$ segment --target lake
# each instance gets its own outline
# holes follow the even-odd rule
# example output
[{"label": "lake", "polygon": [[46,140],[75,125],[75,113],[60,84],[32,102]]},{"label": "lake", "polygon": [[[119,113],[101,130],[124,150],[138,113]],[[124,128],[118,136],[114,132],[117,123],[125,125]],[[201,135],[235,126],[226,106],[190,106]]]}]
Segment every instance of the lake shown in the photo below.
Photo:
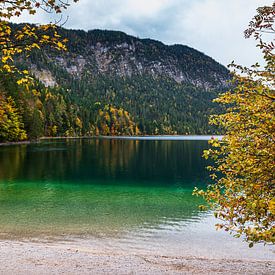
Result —
[{"label": "lake", "polygon": [[210,212],[200,212],[198,206],[204,202],[199,198],[192,196],[192,191],[195,186],[204,188],[208,179],[207,171],[205,170],[206,162],[201,156],[204,149],[208,148],[207,137],[171,137],[153,138],[106,138],[45,140],[40,143],[6,146],[0,147],[0,238],[5,239],[27,239],[65,241],[76,240],[104,249],[112,247],[124,250],[162,252],[173,255],[196,252],[198,256],[210,255],[224,257],[230,255],[237,258],[270,259],[274,254],[270,247],[258,245],[251,250],[241,239],[236,239],[224,232],[217,232],[214,226],[216,222]]}]

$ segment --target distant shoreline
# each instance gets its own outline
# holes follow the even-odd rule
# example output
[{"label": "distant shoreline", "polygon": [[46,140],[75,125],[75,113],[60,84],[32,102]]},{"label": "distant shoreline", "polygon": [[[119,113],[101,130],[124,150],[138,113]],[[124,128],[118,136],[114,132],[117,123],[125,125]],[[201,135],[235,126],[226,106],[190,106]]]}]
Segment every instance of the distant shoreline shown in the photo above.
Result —
[{"label": "distant shoreline", "polygon": [[54,137],[42,137],[36,140],[32,140],[13,142],[4,142],[0,143],[0,146],[21,145],[25,145],[39,143],[42,141],[47,140],[51,140],[72,139],[109,139],[136,140],[206,140],[206,141],[212,138],[212,137],[220,139],[222,139],[223,135],[147,135],[143,136],[87,136],[75,137],[71,136],[67,137],[66,136]]},{"label": "distant shoreline", "polygon": [[4,146],[17,145],[22,145],[27,144],[25,145],[29,144],[38,143],[41,141],[37,140],[39,141],[26,141],[10,142],[4,142],[0,143],[0,146]]}]

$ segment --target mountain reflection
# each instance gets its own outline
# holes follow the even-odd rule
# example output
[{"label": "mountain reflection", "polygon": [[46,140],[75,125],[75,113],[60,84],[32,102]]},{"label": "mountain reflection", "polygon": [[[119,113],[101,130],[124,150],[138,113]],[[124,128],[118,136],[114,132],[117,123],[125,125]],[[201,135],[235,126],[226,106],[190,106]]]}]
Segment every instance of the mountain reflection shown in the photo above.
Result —
[{"label": "mountain reflection", "polygon": [[12,146],[0,148],[0,180],[14,179],[21,180],[37,180],[41,181],[48,180],[82,183],[96,182],[105,183],[114,182],[118,180],[122,183],[127,182],[154,184],[159,181],[162,184],[167,184],[193,182],[201,181],[206,175],[205,164],[201,156],[203,151],[207,146],[207,141],[175,141],[151,140],[149,141],[139,140],[80,139],[78,140],[64,140],[49,142],[44,142],[37,144]]}]

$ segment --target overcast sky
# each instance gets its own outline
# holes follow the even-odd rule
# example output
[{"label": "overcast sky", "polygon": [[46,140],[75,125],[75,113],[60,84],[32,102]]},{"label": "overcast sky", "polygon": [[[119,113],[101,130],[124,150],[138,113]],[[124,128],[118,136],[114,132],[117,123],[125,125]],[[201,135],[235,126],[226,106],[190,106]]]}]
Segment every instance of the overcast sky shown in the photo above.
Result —
[{"label": "overcast sky", "polygon": [[[240,64],[249,65],[261,60],[261,56],[258,49],[255,48],[255,42],[251,39],[244,39],[243,32],[254,15],[258,6],[271,5],[273,0],[80,0],[77,4],[73,4],[66,13],[70,17],[65,25],[66,28],[90,30],[91,29],[98,29],[119,30],[141,38],[150,38],[159,40],[167,44],[184,44],[199,50],[212,57],[222,64],[227,65],[233,60]],[[45,13],[40,13],[34,16],[24,15],[20,18],[20,22],[46,23],[49,19]]]}]

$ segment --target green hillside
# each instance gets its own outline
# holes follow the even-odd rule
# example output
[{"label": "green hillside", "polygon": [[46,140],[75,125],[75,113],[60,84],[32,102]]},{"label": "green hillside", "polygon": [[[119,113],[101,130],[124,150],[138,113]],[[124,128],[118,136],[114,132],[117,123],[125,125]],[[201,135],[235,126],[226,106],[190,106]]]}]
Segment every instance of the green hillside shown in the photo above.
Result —
[{"label": "green hillside", "polygon": [[[211,128],[208,124],[209,115],[220,111],[218,106],[212,101],[219,93],[228,87],[229,72],[226,68],[202,53],[189,47],[180,45],[167,46],[160,42],[149,39],[139,39],[121,32],[96,30],[87,32],[61,29],[61,35],[68,38],[68,51],[63,53],[47,49],[36,51],[27,59],[19,57],[17,61],[23,68],[27,68],[33,75],[36,81],[32,88],[26,89],[16,86],[14,79],[1,76],[0,95],[0,102],[6,102],[11,96],[14,111],[18,117],[19,124],[18,129],[24,130],[30,139],[42,136],[81,136],[104,135],[141,135],[164,134],[212,134],[217,133],[217,129]],[[0,133],[0,140],[16,140],[20,138],[7,138],[7,133]],[[0,132],[9,131],[6,129],[2,126]],[[8,117],[8,110],[1,112]]]}]

